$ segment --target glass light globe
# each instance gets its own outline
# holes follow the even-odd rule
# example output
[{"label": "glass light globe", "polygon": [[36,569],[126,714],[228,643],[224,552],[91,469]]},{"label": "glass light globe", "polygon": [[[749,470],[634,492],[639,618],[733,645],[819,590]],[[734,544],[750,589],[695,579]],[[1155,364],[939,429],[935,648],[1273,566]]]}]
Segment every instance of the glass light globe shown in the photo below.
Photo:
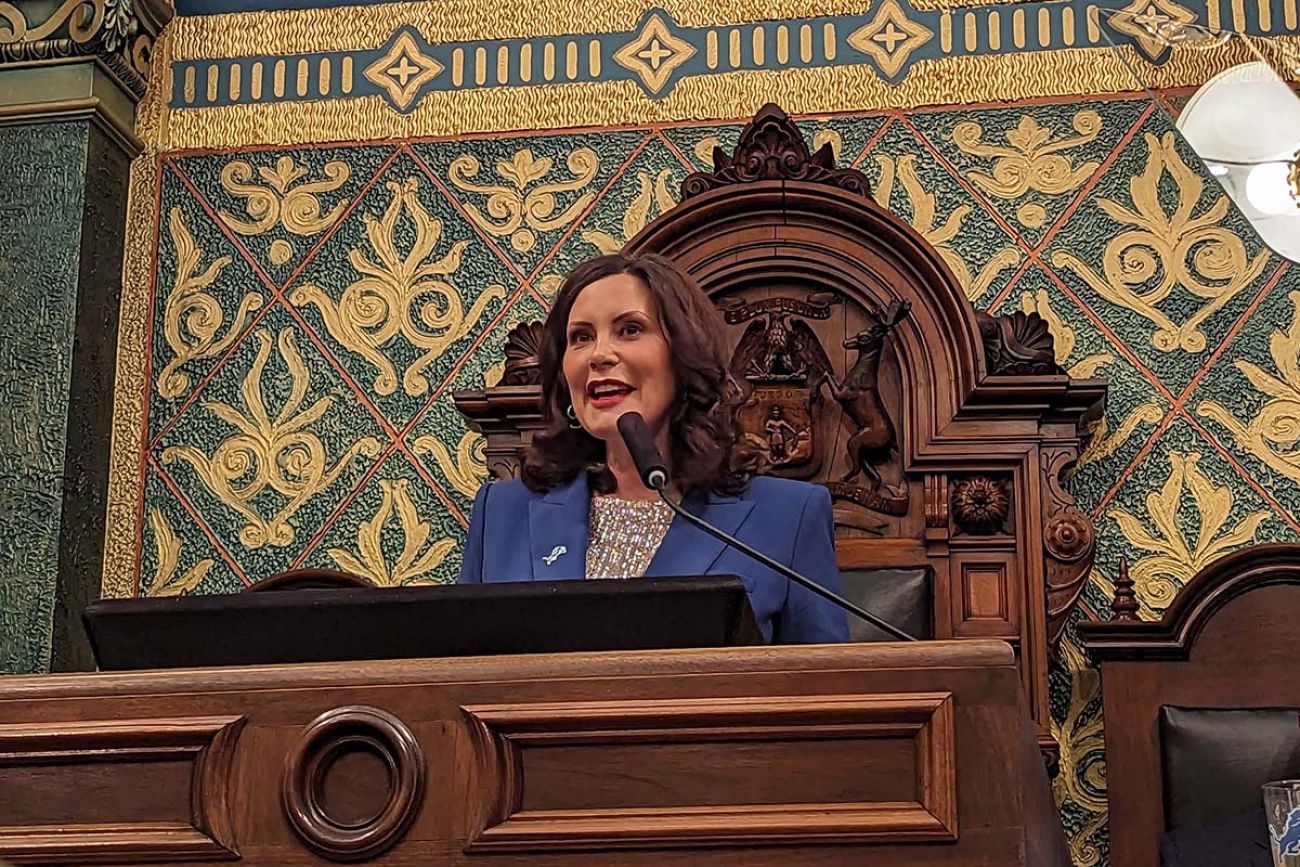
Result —
[{"label": "glass light globe", "polygon": [[1290,186],[1290,164],[1281,162],[1262,163],[1252,168],[1246,179],[1246,197],[1250,204],[1261,213],[1268,216],[1275,216],[1296,211],[1300,207]]}]

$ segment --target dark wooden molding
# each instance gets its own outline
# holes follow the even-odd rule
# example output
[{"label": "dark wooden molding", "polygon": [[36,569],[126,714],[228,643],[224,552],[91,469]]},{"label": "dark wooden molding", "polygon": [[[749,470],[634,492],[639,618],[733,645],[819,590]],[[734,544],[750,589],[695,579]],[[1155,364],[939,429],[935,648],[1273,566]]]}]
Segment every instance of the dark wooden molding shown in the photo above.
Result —
[{"label": "dark wooden molding", "polygon": [[[949,692],[892,695],[773,696],[756,699],[689,699],[478,706],[461,708],[472,729],[485,823],[470,836],[467,852],[650,848],[668,846],[750,846],[758,844],[951,841],[958,840],[953,702]],[[788,750],[827,739],[869,745],[874,742],[902,743],[910,753],[916,779],[897,780],[901,792],[915,785],[918,797],[875,801],[754,804],[739,790],[734,804],[712,804],[707,810],[687,805],[589,806],[565,809],[526,809],[532,787],[545,785],[527,770],[529,750],[567,748],[575,764],[599,762],[602,749],[631,745],[707,744],[719,754],[732,745],[771,741]]]},{"label": "dark wooden molding", "polygon": [[990,374],[998,376],[1017,375],[1064,375],[1063,371],[1056,362],[1053,338],[1046,322],[1039,314],[1019,311],[1007,314],[993,315],[977,310],[977,319],[983,340],[987,366]]},{"label": "dark wooden molding", "polygon": [[1127,559],[1121,559],[1119,569],[1119,574],[1115,582],[1115,594],[1111,604],[1112,612],[1112,621],[1136,623],[1140,621],[1139,615],[1140,605],[1136,595],[1134,580],[1130,577],[1129,566]]},{"label": "dark wooden molding", "polygon": [[236,743],[247,719],[243,716],[183,717],[0,725],[0,770],[21,766],[49,769],[86,762],[106,766],[106,776],[116,769],[190,762],[189,788],[159,794],[180,804],[190,803],[190,821],[104,820],[104,805],[85,800],[85,792],[72,788],[59,792],[54,771],[45,773],[65,815],[47,824],[5,825],[0,814],[0,858],[11,858],[20,863],[67,864],[128,864],[141,862],[238,859],[232,814],[232,771]]},{"label": "dark wooden molding", "polygon": [[951,498],[951,512],[953,520],[959,529],[973,535],[992,535],[1003,531],[1011,510],[1011,499],[1006,482],[980,475],[961,479],[953,483]]},{"label": "dark wooden molding", "polygon": [[[326,859],[339,862],[361,861],[381,855],[400,841],[417,814],[424,797],[426,765],[421,747],[406,723],[384,710],[362,706],[347,706],[325,712],[308,725],[286,759],[282,790],[282,806],[291,826],[308,847]],[[345,749],[367,751],[385,764],[389,776],[386,797],[369,818],[359,821],[340,820],[333,815],[322,793],[333,761]]]},{"label": "dark wooden molding", "polygon": [[1078,629],[1090,654],[1097,660],[1186,660],[1199,634],[1216,612],[1229,602],[1259,587],[1277,584],[1300,584],[1300,543],[1272,543],[1243,548],[1218,559],[1197,573],[1179,592],[1159,621],[1143,621],[1132,619],[1132,608],[1122,608],[1111,621],[1080,623]]},{"label": "dark wooden molding", "polygon": [[539,386],[541,381],[540,362],[540,353],[544,338],[544,328],[541,322],[534,321],[516,325],[508,334],[505,347],[505,367],[500,386]]},{"label": "dark wooden molding", "polygon": [[[0,678],[0,860],[13,865],[245,864],[254,867],[304,867],[335,862],[307,846],[287,822],[283,801],[286,760],[326,709],[380,707],[410,730],[425,758],[423,804],[395,847],[362,863],[381,865],[528,865],[532,867],[646,867],[650,865],[949,867],[972,864],[1023,867],[1068,863],[1039,855],[1061,832],[1020,697],[1024,683],[1010,644],[989,640],[409,659]],[[376,733],[368,727],[336,730],[301,768],[320,809],[351,827],[366,824],[397,787],[376,749],[346,738]],[[191,819],[191,803],[208,804],[205,836]],[[186,751],[207,739],[207,754]],[[330,760],[329,743],[347,750]]]}]

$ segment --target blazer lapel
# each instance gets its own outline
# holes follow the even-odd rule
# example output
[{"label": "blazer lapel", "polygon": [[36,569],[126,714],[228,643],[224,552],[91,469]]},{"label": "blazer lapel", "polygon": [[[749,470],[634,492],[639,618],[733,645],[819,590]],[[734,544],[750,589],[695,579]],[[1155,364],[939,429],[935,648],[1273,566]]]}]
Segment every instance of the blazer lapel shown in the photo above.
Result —
[{"label": "blazer lapel", "polygon": [[[645,574],[649,577],[693,576],[706,574],[727,547],[725,543],[688,523],[680,517],[674,517],[669,529]],[[753,501],[730,497],[713,496],[706,501],[689,497],[685,505],[687,510],[730,535],[735,535],[754,507]]]},{"label": "blazer lapel", "polygon": [[584,579],[590,503],[589,499],[586,472],[579,472],[573,481],[566,486],[553,489],[540,499],[532,500],[529,505],[530,562],[533,580]]}]

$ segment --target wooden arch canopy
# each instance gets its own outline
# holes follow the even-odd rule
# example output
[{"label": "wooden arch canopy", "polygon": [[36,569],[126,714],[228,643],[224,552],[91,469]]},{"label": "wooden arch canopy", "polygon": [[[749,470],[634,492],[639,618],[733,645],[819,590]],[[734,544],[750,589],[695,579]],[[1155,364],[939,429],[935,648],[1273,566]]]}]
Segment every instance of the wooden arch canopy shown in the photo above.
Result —
[{"label": "wooden arch canopy", "polygon": [[[1093,561],[1094,528],[1062,486],[1062,475],[1078,458],[1089,423],[1104,399],[1105,382],[1073,380],[1057,365],[1048,323],[1032,312],[995,317],[976,311],[940,254],[921,234],[874,200],[865,174],[837,166],[829,143],[813,154],[796,126],[779,106],[767,105],[747,125],[733,155],[714,149],[715,170],[692,174],[682,184],[682,201],[629,240],[625,252],[663,254],[691,273],[724,314],[735,377],[746,380],[752,396],[739,415],[744,433],[767,458],[770,473],[826,484],[836,504],[837,548],[842,569],[929,565],[933,570],[933,632],[939,638],[996,637],[1010,640],[1020,653],[1025,686],[1044,744],[1048,745],[1047,659]],[[499,386],[454,395],[457,406],[485,436],[488,467],[495,477],[514,476],[531,432],[541,427],[538,366],[539,322],[517,326],[506,345],[506,372]]]}]

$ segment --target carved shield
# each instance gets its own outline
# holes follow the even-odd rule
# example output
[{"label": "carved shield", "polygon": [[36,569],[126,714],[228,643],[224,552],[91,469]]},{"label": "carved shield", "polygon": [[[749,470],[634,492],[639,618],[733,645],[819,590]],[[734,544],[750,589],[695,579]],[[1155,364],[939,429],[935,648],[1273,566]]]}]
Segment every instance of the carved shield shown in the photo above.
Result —
[{"label": "carved shield", "polygon": [[813,403],[814,392],[811,388],[795,386],[759,385],[753,389],[752,395],[739,411],[738,420],[746,440],[767,458],[768,472],[788,478],[809,479],[817,475],[821,468],[821,451]]}]

